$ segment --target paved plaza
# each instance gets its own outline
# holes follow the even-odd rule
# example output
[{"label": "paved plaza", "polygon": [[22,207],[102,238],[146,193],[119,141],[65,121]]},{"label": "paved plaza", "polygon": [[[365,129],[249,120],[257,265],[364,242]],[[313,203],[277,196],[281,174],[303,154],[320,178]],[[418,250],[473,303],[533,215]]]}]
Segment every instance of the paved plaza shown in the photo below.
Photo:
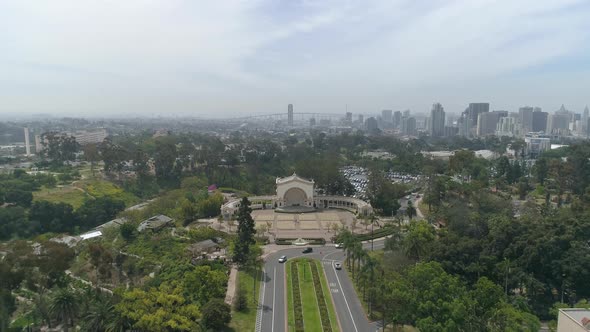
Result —
[{"label": "paved plaza", "polygon": [[[271,210],[254,210],[251,215],[255,221],[257,229],[268,228],[268,233],[274,237],[290,238],[303,237],[323,237],[329,240],[334,234],[335,227],[341,228],[342,226],[351,230],[353,222],[356,218],[354,214],[345,210],[327,209],[309,213],[300,213],[296,214],[278,213]],[[357,232],[361,232],[364,228],[358,220],[355,228]]]}]

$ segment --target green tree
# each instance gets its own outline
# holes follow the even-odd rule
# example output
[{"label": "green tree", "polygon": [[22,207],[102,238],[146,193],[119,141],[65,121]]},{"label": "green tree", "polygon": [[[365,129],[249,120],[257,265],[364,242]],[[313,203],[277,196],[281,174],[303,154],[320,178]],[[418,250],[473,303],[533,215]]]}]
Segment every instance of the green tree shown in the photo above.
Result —
[{"label": "green tree", "polygon": [[245,196],[240,203],[237,220],[238,222],[237,238],[234,247],[233,260],[239,264],[246,264],[250,258],[250,246],[256,243],[254,238],[256,230],[254,221],[251,215],[250,201]]},{"label": "green tree", "polygon": [[134,238],[136,234],[136,226],[133,224],[129,222],[124,222],[120,227],[120,233],[123,238],[128,241]]},{"label": "green tree", "polygon": [[407,232],[402,244],[402,249],[405,255],[414,259],[419,260],[427,254],[431,245],[435,239],[434,228],[425,221],[410,221]]},{"label": "green tree", "polygon": [[48,132],[41,135],[44,148],[42,151],[42,155],[51,159],[55,163],[61,165],[65,162],[75,160],[75,153],[79,151],[80,147],[73,136],[69,136],[66,134],[54,132]]},{"label": "green tree", "polygon": [[97,332],[109,330],[109,323],[116,319],[116,314],[114,305],[109,297],[103,295],[92,299],[84,299],[90,302],[88,310],[82,315],[82,325],[84,331],[88,331]]},{"label": "green tree", "polygon": [[57,320],[64,324],[66,328],[74,326],[74,320],[77,316],[78,312],[78,300],[77,296],[74,292],[69,289],[65,288],[61,288],[54,292],[51,300],[50,309],[51,312]]},{"label": "green tree", "polygon": [[225,303],[222,299],[216,298],[206,303],[201,309],[202,312],[203,322],[206,327],[215,331],[219,331],[231,321],[231,309],[229,305]]},{"label": "green tree", "polygon": [[158,288],[151,288],[147,291],[137,288],[126,291],[121,295],[121,301],[115,307],[116,311],[124,318],[128,319],[133,323],[133,328],[145,331],[199,331],[198,320],[202,317],[198,305],[189,303],[184,295],[184,290],[180,287],[173,287],[168,284],[163,284]]}]

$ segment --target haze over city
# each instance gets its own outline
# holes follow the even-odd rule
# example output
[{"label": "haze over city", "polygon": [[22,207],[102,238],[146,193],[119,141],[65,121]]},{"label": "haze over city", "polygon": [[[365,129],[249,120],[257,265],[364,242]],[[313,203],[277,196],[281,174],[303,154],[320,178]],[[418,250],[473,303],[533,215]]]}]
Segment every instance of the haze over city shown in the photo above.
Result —
[{"label": "haze over city", "polygon": [[581,112],[588,101],[589,72],[590,2],[582,0],[458,1],[218,1],[124,1],[98,2],[57,0],[48,2],[12,0],[0,2],[0,117],[42,113],[67,116],[188,115],[199,117],[221,117],[284,112],[286,103],[293,103],[298,111],[341,113],[347,110],[356,113],[378,112],[382,109],[410,109],[414,112],[428,112],[433,102],[441,102],[449,113],[461,113],[470,102],[490,102],[492,109],[515,111],[522,105],[534,105],[552,113],[563,104],[572,111]]}]

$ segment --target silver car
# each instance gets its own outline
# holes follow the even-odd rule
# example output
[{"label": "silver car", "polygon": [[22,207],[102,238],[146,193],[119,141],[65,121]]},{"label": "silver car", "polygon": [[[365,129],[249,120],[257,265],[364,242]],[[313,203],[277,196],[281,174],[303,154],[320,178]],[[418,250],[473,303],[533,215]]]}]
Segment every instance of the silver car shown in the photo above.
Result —
[{"label": "silver car", "polygon": [[282,263],[286,262],[287,258],[287,257],[288,256],[284,255],[280,257],[278,261],[280,262],[278,263]]},{"label": "silver car", "polygon": [[342,264],[340,262],[336,262],[334,265],[335,269],[337,270],[341,270],[342,268]]}]

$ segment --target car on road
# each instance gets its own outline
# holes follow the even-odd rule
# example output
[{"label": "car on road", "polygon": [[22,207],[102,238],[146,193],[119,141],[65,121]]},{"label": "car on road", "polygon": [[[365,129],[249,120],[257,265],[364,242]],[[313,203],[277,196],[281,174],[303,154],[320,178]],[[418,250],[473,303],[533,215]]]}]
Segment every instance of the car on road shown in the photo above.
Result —
[{"label": "car on road", "polygon": [[306,248],[301,252],[304,253],[309,253],[313,252],[313,248],[312,247],[308,247]]},{"label": "car on road", "polygon": [[335,248],[343,248],[344,246],[344,244],[342,243],[337,243],[335,246]]},{"label": "car on road", "polygon": [[335,269],[337,270],[341,270],[342,268],[342,264],[340,262],[336,262],[334,265]]},{"label": "car on road", "polygon": [[282,263],[286,262],[287,258],[287,257],[288,256],[284,255],[280,257],[278,261],[280,262],[278,263]]}]

